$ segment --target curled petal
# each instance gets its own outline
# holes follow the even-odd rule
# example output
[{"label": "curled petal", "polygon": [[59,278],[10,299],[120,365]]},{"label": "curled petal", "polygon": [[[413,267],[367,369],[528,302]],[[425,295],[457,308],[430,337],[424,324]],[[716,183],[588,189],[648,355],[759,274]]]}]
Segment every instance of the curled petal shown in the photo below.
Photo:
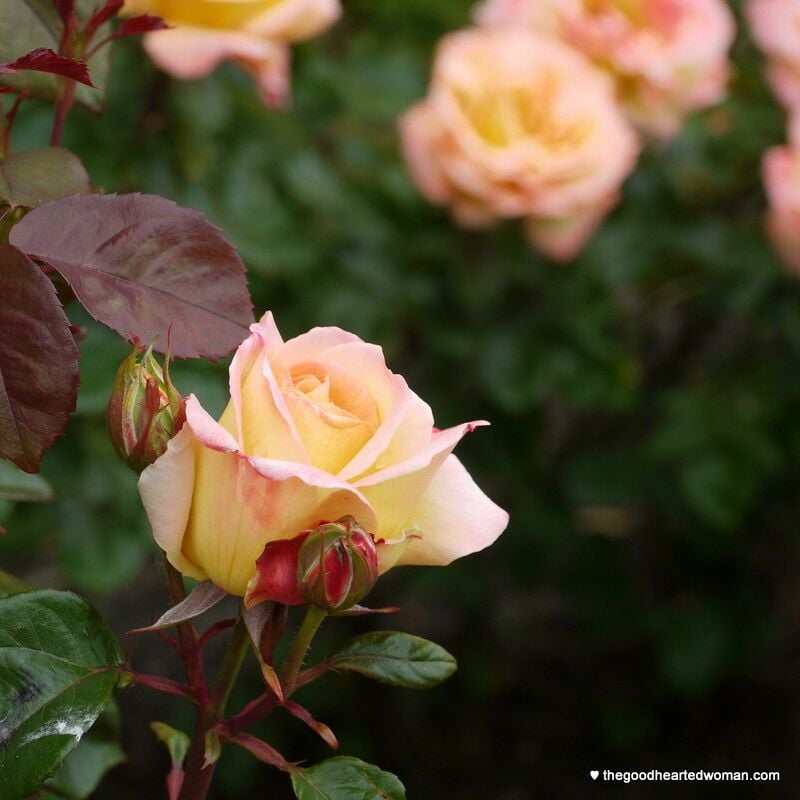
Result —
[{"label": "curled petal", "polygon": [[367,523],[361,523],[374,533],[376,540],[390,542],[399,539],[403,548],[407,545],[405,533],[408,519],[408,510],[416,505],[447,458],[464,435],[476,427],[489,424],[485,422],[474,422],[461,425],[436,433],[428,447],[406,460],[370,475],[356,483],[356,487],[360,490],[374,508],[380,509],[377,529],[369,527]]},{"label": "curled petal", "polygon": [[421,565],[444,566],[459,558],[481,550],[492,544],[507,527],[509,515],[483,493],[457,458],[450,455],[432,479],[426,491],[405,523],[405,527],[417,531],[418,535],[410,538],[393,553],[393,548],[387,548],[381,568],[385,570],[396,555],[396,565]]},{"label": "curled petal", "polygon": [[244,600],[246,607],[251,608],[260,602],[273,601],[292,606],[306,604],[306,600],[297,590],[297,569],[299,549],[309,534],[305,533],[291,539],[269,542],[256,563],[256,573],[248,584]]},{"label": "curled petal", "polygon": [[289,77],[289,54],[286,46],[247,32],[220,30],[183,26],[176,28],[151,32],[144,37],[144,46],[151,57],[162,69],[178,78],[195,79],[207,75],[224,60],[234,60],[255,76],[265,102],[271,106],[282,106],[288,97]]}]

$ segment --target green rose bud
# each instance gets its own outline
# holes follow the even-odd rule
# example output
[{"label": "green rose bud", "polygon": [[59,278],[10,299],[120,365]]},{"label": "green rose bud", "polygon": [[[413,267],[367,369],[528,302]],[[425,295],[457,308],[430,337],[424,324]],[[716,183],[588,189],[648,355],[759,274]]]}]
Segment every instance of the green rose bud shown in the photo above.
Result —
[{"label": "green rose bud", "polygon": [[152,463],[165,452],[168,442],[181,428],[185,419],[184,400],[171,382],[168,371],[169,357],[165,361],[163,369],[153,354],[151,345],[146,351],[136,344],[133,353],[122,362],[117,373],[107,412],[107,428],[112,442],[120,458],[136,472],[140,472]]}]

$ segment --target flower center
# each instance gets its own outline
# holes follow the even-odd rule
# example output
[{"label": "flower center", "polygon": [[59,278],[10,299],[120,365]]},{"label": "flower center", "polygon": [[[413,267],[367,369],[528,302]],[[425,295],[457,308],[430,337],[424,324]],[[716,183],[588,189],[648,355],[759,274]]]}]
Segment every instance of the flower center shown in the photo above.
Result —
[{"label": "flower center", "polygon": [[512,85],[499,89],[488,82],[480,86],[460,87],[456,89],[456,97],[464,113],[470,120],[476,132],[488,143],[497,147],[506,147],[524,139],[534,139],[540,145],[550,150],[577,147],[584,140],[590,128],[587,120],[566,115],[562,119],[557,106],[561,77],[551,70],[546,70],[532,83]]},{"label": "flower center", "polygon": [[381,421],[373,396],[350,373],[335,366],[310,362],[293,365],[289,372],[291,389],[287,394],[295,424],[310,456],[313,465],[334,474],[341,470],[374,434]]}]

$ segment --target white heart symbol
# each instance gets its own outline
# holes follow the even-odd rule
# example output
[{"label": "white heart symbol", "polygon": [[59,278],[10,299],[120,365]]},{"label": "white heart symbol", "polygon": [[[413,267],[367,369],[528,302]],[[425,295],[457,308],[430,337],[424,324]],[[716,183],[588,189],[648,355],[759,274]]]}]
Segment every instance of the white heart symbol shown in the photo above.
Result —
[{"label": "white heart symbol", "polygon": [[599,771],[597,770],[590,770],[590,775],[593,780],[597,780],[599,776]]}]

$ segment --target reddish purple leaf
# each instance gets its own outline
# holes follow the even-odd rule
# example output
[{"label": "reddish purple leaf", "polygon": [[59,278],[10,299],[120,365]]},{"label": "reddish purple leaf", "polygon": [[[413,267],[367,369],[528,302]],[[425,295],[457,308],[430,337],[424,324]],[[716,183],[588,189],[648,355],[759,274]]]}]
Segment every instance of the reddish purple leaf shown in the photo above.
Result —
[{"label": "reddish purple leaf", "polygon": [[184,208],[155,195],[80,195],[47,203],[30,212],[11,231],[11,242],[26,254],[47,263],[63,275],[78,299],[94,317],[129,340],[152,341],[156,336],[162,353],[169,347],[173,356],[182,358],[203,357],[214,359],[227,355],[245,338],[253,318],[243,263],[219,230],[195,210]]},{"label": "reddish purple leaf", "polygon": [[122,8],[124,4],[124,0],[110,0],[104,5],[97,9],[89,19],[84,28],[84,37],[87,42],[91,41],[98,28],[117,14]]},{"label": "reddish purple leaf", "polygon": [[307,709],[292,701],[287,701],[283,703],[285,709],[294,716],[302,721],[311,729],[317,733],[330,748],[336,750],[339,746],[338,740],[331,728],[315,719]]},{"label": "reddish purple leaf", "polygon": [[65,430],[70,413],[75,409],[79,377],[77,348],[69,328],[69,323],[58,300],[52,283],[23,253],[8,244],[0,244],[0,400],[0,458],[8,459],[27,472],[37,472],[42,455]]},{"label": "reddish purple leaf", "polygon": [[62,22],[66,23],[74,12],[75,0],[53,0]]},{"label": "reddish purple leaf", "polygon": [[84,62],[63,56],[50,49],[44,48],[37,48],[24,55],[12,62],[0,64],[0,74],[13,74],[23,70],[29,70],[53,74],[68,78],[91,87],[94,87],[89,74],[88,65]]},{"label": "reddish purple leaf", "polygon": [[163,19],[157,16],[148,14],[127,18],[115,31],[113,35],[114,40],[124,37],[143,34],[152,31],[165,29],[169,27]]},{"label": "reddish purple leaf", "polygon": [[165,612],[155,623],[149,626],[130,630],[130,634],[160,631],[191,620],[204,613],[222,600],[226,596],[226,592],[218,587],[210,581],[204,581],[197,584],[185,599]]},{"label": "reddish purple leaf", "polygon": [[239,745],[248,751],[256,758],[264,763],[285,771],[290,771],[295,765],[286,761],[286,760],[280,753],[265,742],[247,733],[241,733],[230,738],[229,741]]}]

